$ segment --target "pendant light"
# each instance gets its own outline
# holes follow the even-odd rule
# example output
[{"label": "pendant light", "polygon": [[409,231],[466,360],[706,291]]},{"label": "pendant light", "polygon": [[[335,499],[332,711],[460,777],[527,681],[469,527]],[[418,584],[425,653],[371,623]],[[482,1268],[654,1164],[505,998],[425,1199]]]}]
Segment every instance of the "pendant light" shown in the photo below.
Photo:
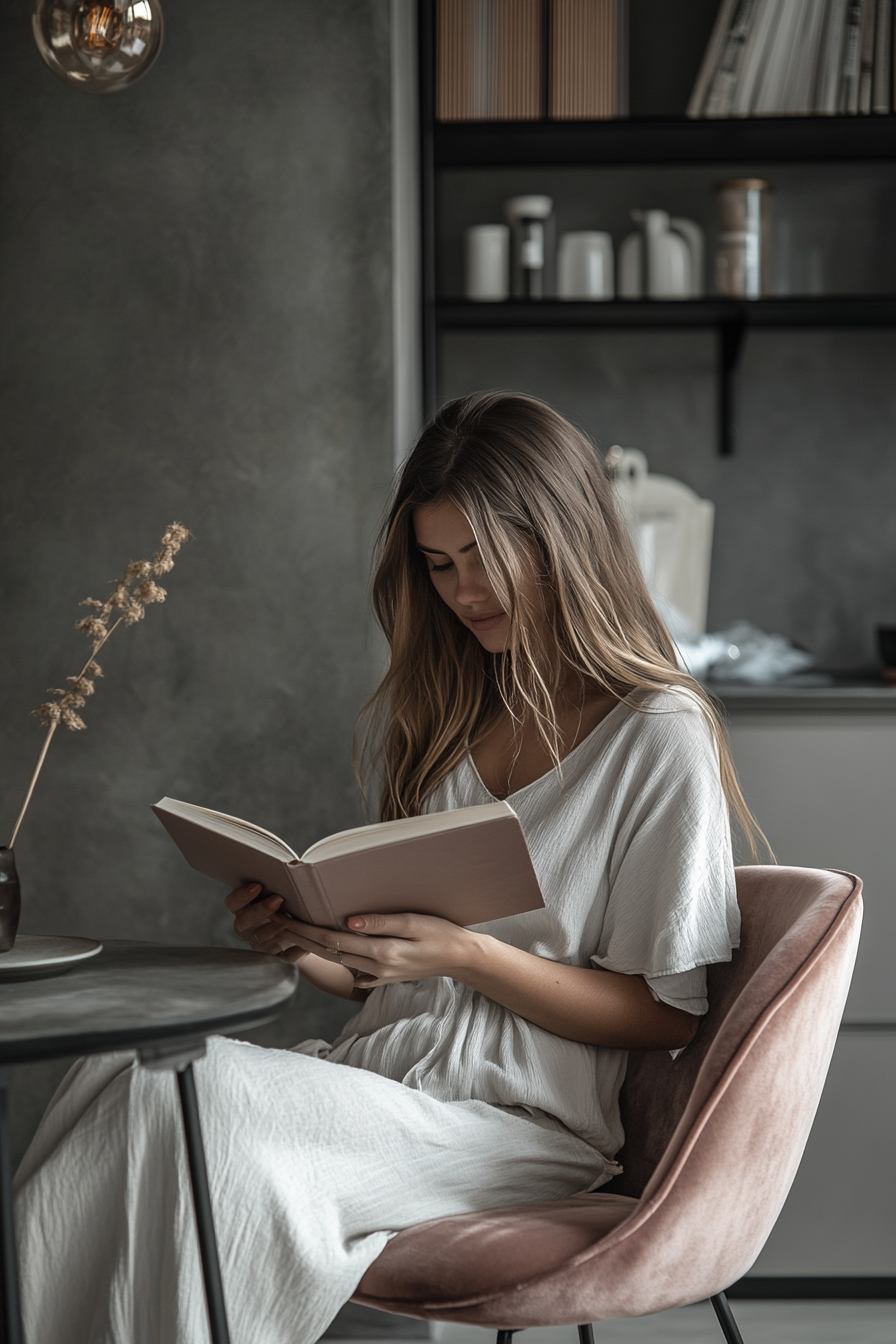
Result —
[{"label": "pendant light", "polygon": [[67,84],[100,93],[121,89],[139,79],[156,59],[162,44],[163,20],[159,0],[113,0],[109,3],[94,3],[90,0],[38,0],[32,21],[38,51],[53,73]]}]

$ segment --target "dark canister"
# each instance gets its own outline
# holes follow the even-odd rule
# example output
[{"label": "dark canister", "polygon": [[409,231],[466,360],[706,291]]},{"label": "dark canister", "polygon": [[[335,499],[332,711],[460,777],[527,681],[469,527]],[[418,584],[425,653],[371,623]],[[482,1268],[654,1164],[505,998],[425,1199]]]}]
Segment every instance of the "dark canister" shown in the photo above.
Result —
[{"label": "dark canister", "polygon": [[896,625],[878,625],[877,630],[878,649],[883,667],[883,676],[886,681],[896,683]]},{"label": "dark canister", "polygon": [[0,954],[11,950],[14,944],[20,916],[20,892],[18,876],[15,864],[14,851],[3,845],[0,849]]},{"label": "dark canister", "polygon": [[548,274],[548,267],[553,255],[553,201],[549,196],[531,194],[511,198],[505,202],[505,215],[511,230],[511,292],[514,298],[541,300],[550,292],[551,278]]}]

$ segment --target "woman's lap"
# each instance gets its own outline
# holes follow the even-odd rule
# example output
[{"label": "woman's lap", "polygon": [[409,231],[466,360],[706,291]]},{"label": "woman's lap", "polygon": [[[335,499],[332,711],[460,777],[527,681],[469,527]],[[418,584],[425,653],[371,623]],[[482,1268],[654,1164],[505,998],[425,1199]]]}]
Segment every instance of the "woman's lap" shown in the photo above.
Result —
[{"label": "woman's lap", "polygon": [[[229,1315],[236,1340],[299,1344],[316,1340],[387,1240],[389,1232],[434,1217],[529,1200],[557,1198],[588,1186],[601,1173],[602,1159],[572,1134],[553,1124],[477,1102],[443,1102],[378,1075],[302,1055],[213,1037],[195,1072]],[[18,1224],[28,1337],[50,1344],[77,1338],[80,1344],[191,1344],[208,1338],[192,1207],[175,1079],[140,1067],[127,1055],[81,1060],[60,1087],[18,1174]]]}]

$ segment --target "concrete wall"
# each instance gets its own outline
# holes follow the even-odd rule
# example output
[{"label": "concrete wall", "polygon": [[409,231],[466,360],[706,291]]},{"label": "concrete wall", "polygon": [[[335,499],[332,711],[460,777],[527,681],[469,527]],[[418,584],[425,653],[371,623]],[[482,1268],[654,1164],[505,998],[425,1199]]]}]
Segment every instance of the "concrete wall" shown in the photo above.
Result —
[{"label": "concrete wall", "polygon": [[[170,598],[138,627],[119,631],[101,658],[106,678],[85,712],[87,732],[58,734],[16,850],[24,894],[23,931],[226,945],[231,939],[220,887],[188,871],[148,808],[164,792],[244,815],[276,830],[297,847],[361,819],[351,760],[352,721],[375,680],[380,651],[369,624],[366,597],[370,544],[392,471],[390,0],[165,0],[166,41],[157,65],[133,89],[100,98],[66,88],[45,69],[32,42],[29,2],[4,0],[0,13],[0,357],[3,763],[0,778],[0,821],[10,828],[43,735],[29,711],[84,662],[86,641],[73,629],[82,597],[99,595],[129,560],[149,554],[167,522],[178,518],[195,534],[165,582]],[[264,1037],[282,1043],[334,1032],[351,1008],[306,988],[298,1010]],[[60,1067],[21,1069],[13,1102],[16,1146],[21,1149]]]}]

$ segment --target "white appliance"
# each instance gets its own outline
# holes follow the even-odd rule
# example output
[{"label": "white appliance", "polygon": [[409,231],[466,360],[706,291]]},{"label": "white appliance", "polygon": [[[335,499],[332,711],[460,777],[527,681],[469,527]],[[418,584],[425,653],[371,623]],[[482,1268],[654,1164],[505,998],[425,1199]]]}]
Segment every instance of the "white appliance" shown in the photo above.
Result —
[{"label": "white appliance", "polygon": [[709,585],[714,505],[677,480],[649,473],[647,459],[640,450],[615,446],[607,454],[607,466],[613,477],[617,495],[650,591],[679,610],[699,634],[705,634]]}]

